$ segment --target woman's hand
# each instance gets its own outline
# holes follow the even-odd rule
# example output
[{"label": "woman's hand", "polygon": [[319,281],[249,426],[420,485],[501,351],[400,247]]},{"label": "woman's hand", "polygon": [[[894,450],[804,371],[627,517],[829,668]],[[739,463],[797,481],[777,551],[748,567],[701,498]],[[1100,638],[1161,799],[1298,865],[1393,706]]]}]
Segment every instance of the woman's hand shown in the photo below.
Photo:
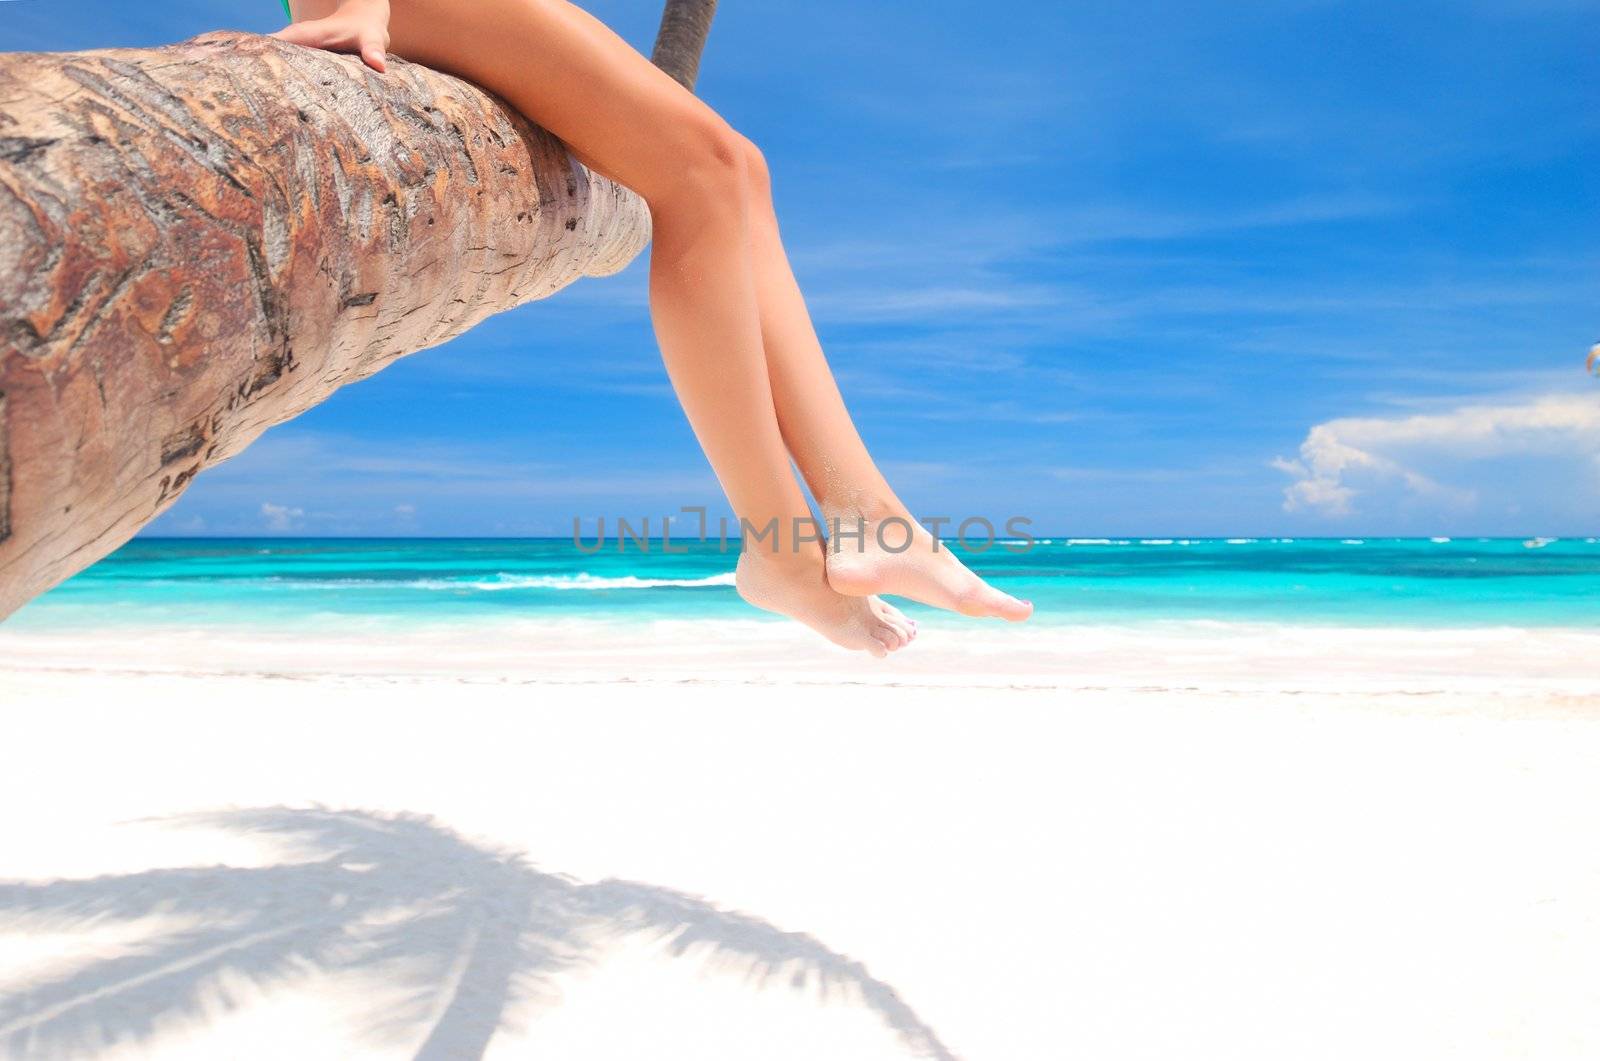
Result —
[{"label": "woman's hand", "polygon": [[322,18],[293,23],[271,36],[296,44],[333,51],[357,54],[366,65],[381,73],[386,70],[386,52],[389,42],[388,24],[390,12],[388,0],[342,0],[334,13]]}]

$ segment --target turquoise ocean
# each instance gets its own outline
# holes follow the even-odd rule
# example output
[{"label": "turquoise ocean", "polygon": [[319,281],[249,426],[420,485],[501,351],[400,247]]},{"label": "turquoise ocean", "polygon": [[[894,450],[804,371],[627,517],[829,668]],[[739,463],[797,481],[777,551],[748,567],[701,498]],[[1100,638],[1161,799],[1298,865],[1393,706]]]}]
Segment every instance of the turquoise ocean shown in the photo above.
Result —
[{"label": "turquoise ocean", "polygon": [[[569,539],[215,539],[140,538],[22,609],[3,625],[16,632],[121,627],[355,626],[382,629],[512,618],[636,620],[762,618],[738,599],[731,582],[736,556],[713,543],[626,548],[584,553]],[[1126,624],[1172,620],[1348,626],[1475,627],[1592,627],[1600,617],[1600,543],[1594,538],[1536,539],[1263,539],[1051,538],[1014,553],[998,544],[983,552],[959,552],[968,564],[1007,591],[1035,602],[1038,624]]]}]

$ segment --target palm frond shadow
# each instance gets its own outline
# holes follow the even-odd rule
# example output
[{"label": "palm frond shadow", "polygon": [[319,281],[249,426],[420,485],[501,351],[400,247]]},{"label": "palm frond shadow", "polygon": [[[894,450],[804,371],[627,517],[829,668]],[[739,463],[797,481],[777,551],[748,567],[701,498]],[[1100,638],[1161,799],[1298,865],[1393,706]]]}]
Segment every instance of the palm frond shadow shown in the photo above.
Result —
[{"label": "palm frond shadow", "polygon": [[263,867],[187,867],[79,880],[0,882],[0,927],[69,931],[148,921],[174,927],[118,954],[0,992],[0,1054],[30,1057],[77,1056],[117,1044],[147,1041],[163,1030],[237,1006],[248,989],[272,988],[312,973],[360,973],[380,979],[389,989],[362,1031],[395,1047],[420,1042],[413,1055],[420,1061],[478,1058],[519,1006],[552,994],[552,980],[561,970],[599,960],[607,943],[635,933],[656,937],[675,955],[703,955],[743,968],[758,985],[780,978],[795,987],[854,995],[879,1016],[916,1055],[949,1061],[955,1057],[891,986],[872,977],[863,965],[808,937],[668,888],[617,879],[586,883],[536,868],[520,855],[467,840],[428,817],[362,811],[274,807],[188,815],[168,821],[272,838],[291,859]]}]

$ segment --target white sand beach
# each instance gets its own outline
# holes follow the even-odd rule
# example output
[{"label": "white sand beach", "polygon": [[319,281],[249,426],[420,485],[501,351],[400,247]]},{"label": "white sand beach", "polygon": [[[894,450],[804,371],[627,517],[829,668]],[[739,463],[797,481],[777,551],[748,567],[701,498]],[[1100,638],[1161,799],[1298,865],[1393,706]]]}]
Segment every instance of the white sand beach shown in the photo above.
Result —
[{"label": "white sand beach", "polygon": [[1004,629],[942,624],[887,664],[848,658],[771,623],[502,628],[378,642],[351,637],[0,633],[6,823],[0,887],[0,1050],[13,1057],[897,1059],[1413,1057],[1578,1059],[1600,1056],[1600,697],[1595,636],[1576,632]]}]

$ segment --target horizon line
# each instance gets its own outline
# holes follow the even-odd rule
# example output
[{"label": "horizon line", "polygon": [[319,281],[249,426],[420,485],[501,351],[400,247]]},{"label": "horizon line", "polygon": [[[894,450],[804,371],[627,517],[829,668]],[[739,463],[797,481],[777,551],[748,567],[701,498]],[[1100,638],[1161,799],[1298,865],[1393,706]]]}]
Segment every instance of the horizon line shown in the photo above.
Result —
[{"label": "horizon line", "polygon": [[[1563,540],[1593,540],[1600,537],[1600,533],[1551,535],[1527,533],[1509,534],[1391,534],[1354,532],[1338,534],[1186,534],[1173,532],[1158,534],[1065,534],[1047,533],[1030,536],[1033,542],[1051,541],[1094,542],[1121,541],[1147,543],[1173,541],[1318,541],[1379,540],[1452,541],[1466,539],[1490,541]],[[199,541],[213,540],[358,541],[441,541],[464,540],[491,541],[575,541],[571,535],[515,535],[451,534],[438,535],[348,534],[324,535],[296,534],[140,534],[122,544],[142,540]],[[626,540],[669,541],[676,543],[716,542],[721,539],[709,537],[664,538],[654,535],[637,538],[629,534]],[[1022,542],[1030,538],[995,536],[994,542]],[[940,541],[960,542],[956,536],[939,536]]]}]

